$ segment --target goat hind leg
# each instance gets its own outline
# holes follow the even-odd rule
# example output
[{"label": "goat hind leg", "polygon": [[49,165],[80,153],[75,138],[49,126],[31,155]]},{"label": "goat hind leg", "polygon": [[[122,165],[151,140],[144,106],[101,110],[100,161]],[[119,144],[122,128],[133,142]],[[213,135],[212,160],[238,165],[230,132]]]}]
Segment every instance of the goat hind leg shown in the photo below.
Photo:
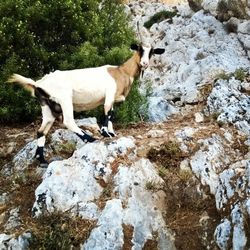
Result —
[{"label": "goat hind leg", "polygon": [[94,142],[96,139],[89,135],[84,131],[79,128],[75,122],[73,115],[73,106],[71,101],[65,101],[64,99],[64,101],[61,105],[63,113],[63,122],[66,127],[70,130],[77,134],[84,142]]},{"label": "goat hind leg", "polygon": [[55,118],[52,113],[49,107],[50,106],[44,105],[42,107],[42,113],[43,119],[42,124],[38,131],[37,136],[37,147],[35,155],[35,157],[39,162],[41,167],[47,167],[48,163],[45,159],[44,156],[44,147],[46,138],[45,138],[47,134],[52,126],[54,122]]}]

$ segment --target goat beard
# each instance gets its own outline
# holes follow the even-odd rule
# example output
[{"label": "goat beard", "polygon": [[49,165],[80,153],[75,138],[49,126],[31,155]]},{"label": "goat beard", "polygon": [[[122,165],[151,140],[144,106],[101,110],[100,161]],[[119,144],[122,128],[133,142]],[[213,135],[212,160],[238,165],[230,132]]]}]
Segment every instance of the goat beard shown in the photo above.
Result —
[{"label": "goat beard", "polygon": [[142,79],[144,75],[144,71],[146,70],[142,69],[141,68],[140,78]]}]

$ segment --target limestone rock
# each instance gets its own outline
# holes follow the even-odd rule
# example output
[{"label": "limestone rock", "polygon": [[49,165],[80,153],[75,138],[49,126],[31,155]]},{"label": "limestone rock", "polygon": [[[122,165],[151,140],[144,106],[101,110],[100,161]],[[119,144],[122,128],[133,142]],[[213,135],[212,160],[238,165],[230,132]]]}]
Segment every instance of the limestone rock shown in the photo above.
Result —
[{"label": "limestone rock", "polygon": [[18,236],[18,238],[13,237],[15,236],[4,234],[0,234],[0,249],[3,250],[15,249],[16,250],[24,250],[28,249],[29,243],[30,238],[31,240],[31,234],[29,233],[23,233],[22,235]]}]

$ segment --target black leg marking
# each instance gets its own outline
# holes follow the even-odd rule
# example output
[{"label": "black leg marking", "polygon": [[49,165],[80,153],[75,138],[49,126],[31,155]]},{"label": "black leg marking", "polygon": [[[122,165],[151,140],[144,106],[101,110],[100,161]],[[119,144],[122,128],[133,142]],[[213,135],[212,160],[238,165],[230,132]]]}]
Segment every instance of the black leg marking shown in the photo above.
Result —
[{"label": "black leg marking", "polygon": [[37,138],[39,138],[43,136],[44,136],[43,132],[39,132],[38,130],[37,134]]},{"label": "black leg marking", "polygon": [[83,142],[87,143],[88,142],[94,142],[96,139],[86,133],[87,132],[81,131],[85,134],[81,135],[77,133],[76,133],[83,141]]},{"label": "black leg marking", "polygon": [[100,132],[102,136],[107,137],[114,137],[115,135],[115,134],[109,131],[108,130],[108,126],[109,122],[112,122],[113,120],[114,113],[112,109],[110,110],[109,111],[107,115],[106,114],[104,120],[103,125]]},{"label": "black leg marking", "polygon": [[107,137],[113,137],[109,134],[108,129],[106,126],[104,126],[100,129],[102,130],[100,131],[102,136]]},{"label": "black leg marking", "polygon": [[44,155],[44,147],[37,147],[35,155],[35,158],[39,161],[40,165],[40,167],[46,167],[48,166],[48,162],[45,160]]}]

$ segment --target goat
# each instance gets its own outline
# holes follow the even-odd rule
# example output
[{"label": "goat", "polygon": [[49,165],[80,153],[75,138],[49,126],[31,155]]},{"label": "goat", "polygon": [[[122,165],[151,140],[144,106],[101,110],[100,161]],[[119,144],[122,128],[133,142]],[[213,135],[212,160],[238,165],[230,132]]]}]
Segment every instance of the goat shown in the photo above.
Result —
[{"label": "goat", "polygon": [[105,118],[100,131],[104,137],[111,137],[115,136],[112,123],[113,117],[113,104],[116,102],[121,102],[125,100],[129,92],[134,79],[138,75],[149,66],[149,59],[154,54],[162,54],[166,49],[160,48],[155,49],[150,46],[132,44],[131,49],[135,51],[132,57],[120,66],[114,66],[108,65],[92,68],[79,69],[64,71],[56,71],[45,76],[41,79],[37,81],[22,76],[14,73],[7,82],[12,83],[18,83],[31,92],[33,96],[37,97],[40,103],[42,111],[42,123],[37,133],[37,147],[35,155],[41,166],[47,166],[48,164],[44,157],[44,152],[45,138],[56,118],[62,114],[64,125],[70,130],[74,132],[85,142],[93,142],[95,139],[77,126],[74,120],[73,111],[83,111],[93,109],[100,105],[104,105]]}]

